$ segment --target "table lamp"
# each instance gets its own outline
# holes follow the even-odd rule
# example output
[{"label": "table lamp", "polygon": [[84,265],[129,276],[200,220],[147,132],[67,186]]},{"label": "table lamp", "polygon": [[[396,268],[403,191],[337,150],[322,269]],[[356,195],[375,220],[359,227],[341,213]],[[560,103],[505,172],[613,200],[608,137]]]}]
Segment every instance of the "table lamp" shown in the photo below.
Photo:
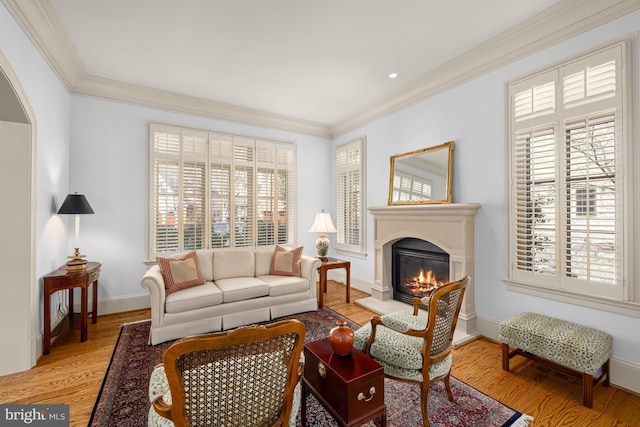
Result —
[{"label": "table lamp", "polygon": [[76,270],[80,271],[86,269],[87,260],[83,258],[87,256],[79,254],[79,234],[80,214],[93,214],[94,212],[84,195],[75,193],[67,195],[57,214],[75,214],[75,250],[74,255],[67,257],[71,259],[66,263],[67,267],[67,270]]},{"label": "table lamp", "polygon": [[325,233],[336,233],[337,231],[332,221],[330,214],[325,213],[323,209],[321,213],[317,213],[313,224],[307,232],[316,232],[320,234],[316,242],[316,248],[318,256],[322,261],[326,261],[330,242]]}]

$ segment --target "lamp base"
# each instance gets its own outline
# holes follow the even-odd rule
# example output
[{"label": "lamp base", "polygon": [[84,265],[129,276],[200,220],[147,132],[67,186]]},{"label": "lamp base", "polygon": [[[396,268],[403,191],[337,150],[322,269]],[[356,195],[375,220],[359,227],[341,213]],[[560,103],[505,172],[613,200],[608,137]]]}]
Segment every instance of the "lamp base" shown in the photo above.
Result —
[{"label": "lamp base", "polygon": [[79,252],[79,248],[75,248],[74,256],[67,256],[71,259],[66,263],[67,270],[74,271],[82,271],[86,269],[87,263],[86,259],[86,255],[81,255]]},{"label": "lamp base", "polygon": [[324,233],[321,233],[316,241],[316,248],[318,256],[318,258],[322,260],[322,261],[326,261],[328,253],[330,241],[329,240]]}]

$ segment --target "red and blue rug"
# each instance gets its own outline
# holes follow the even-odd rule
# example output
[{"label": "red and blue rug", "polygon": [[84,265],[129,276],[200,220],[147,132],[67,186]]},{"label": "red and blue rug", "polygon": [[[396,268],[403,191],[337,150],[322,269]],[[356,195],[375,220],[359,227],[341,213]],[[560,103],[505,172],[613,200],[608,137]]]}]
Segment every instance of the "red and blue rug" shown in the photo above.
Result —
[{"label": "red and blue rug", "polygon": [[[90,419],[89,426],[111,427],[120,426],[146,426],[150,403],[148,397],[148,382],[154,367],[161,362],[165,351],[173,342],[168,342],[153,346],[148,345],[150,321],[122,325],[116,346]],[[442,382],[433,383],[429,392],[429,417],[432,427],[476,427],[527,426],[531,418],[506,406],[452,376],[451,385],[455,399],[453,403],[448,401]],[[387,407],[387,421],[389,427],[422,426],[419,388],[415,385],[385,379],[385,403]],[[325,338],[337,320],[345,318],[325,307],[321,310],[288,316],[304,322],[307,329],[306,342]],[[315,427],[338,425],[313,396],[309,396],[307,407],[307,425]],[[352,328],[357,329],[358,325],[346,319]]]}]

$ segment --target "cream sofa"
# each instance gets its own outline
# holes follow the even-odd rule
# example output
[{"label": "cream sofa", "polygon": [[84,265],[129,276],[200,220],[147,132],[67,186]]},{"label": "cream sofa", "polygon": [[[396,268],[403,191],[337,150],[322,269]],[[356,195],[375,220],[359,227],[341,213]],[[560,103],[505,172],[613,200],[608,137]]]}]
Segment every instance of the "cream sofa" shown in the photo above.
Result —
[{"label": "cream sofa", "polygon": [[141,281],[141,286],[149,290],[151,301],[151,320],[150,343],[154,345],[163,342],[196,334],[230,329],[240,326],[269,320],[297,313],[317,310],[316,284],[317,280],[317,270],[321,263],[319,259],[303,255],[300,264],[300,276],[270,275],[274,247],[253,249],[228,249],[196,250],[198,270],[206,283],[166,295],[163,275],[158,265],[154,265],[146,272]]}]

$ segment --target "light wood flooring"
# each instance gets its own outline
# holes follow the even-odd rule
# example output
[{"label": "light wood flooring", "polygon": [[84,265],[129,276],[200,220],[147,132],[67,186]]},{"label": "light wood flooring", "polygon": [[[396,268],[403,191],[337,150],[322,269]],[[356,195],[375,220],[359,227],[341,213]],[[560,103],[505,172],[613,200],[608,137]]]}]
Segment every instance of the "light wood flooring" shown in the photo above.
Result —
[{"label": "light wood flooring", "polygon": [[[518,356],[511,361],[512,373],[501,370],[501,350],[499,344],[482,337],[454,350],[453,375],[490,396],[519,411],[534,416],[533,427],[580,426],[640,426],[640,397],[613,387],[596,387],[594,393],[594,409],[582,407],[581,386],[580,381],[562,377],[553,372],[545,372],[533,363]],[[150,318],[150,310],[139,310],[132,312],[100,316],[96,325],[89,324],[88,342],[80,343],[78,330],[63,336],[55,343],[50,354],[40,358],[36,366],[28,371],[0,377],[0,403],[28,403],[35,404],[62,403],[70,405],[71,426],[86,426],[88,422],[119,333],[119,326],[124,323]],[[328,292],[325,297],[325,305],[360,324],[368,322],[373,313],[353,303],[357,299],[368,295],[355,289],[351,289],[351,304],[346,304],[344,285],[330,281]]]}]

